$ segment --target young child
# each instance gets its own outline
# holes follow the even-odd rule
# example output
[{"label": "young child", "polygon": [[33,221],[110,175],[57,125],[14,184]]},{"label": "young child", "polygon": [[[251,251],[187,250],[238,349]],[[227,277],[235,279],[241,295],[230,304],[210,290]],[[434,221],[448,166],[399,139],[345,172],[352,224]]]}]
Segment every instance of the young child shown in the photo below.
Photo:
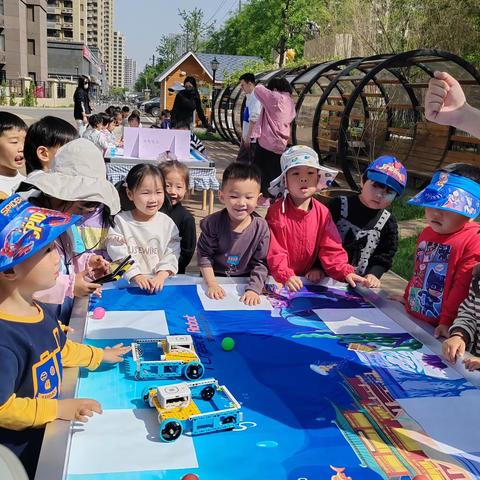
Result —
[{"label": "young child", "polygon": [[123,106],[121,111],[122,113],[122,124],[121,122],[122,127],[128,126],[128,118],[130,113],[130,109],[127,105]]},{"label": "young child", "polygon": [[[113,132],[117,128],[118,122],[116,117],[117,113],[115,110],[112,116],[105,113],[101,114],[103,118],[103,128],[100,132],[103,137],[107,143],[109,148],[115,146],[120,143],[115,136]],[[118,115],[122,115],[119,112]]]},{"label": "young child", "polygon": [[[49,208],[72,214],[82,215],[82,223],[97,211],[103,210],[103,233],[111,226],[109,215],[117,213],[120,209],[118,193],[112,184],[106,180],[106,170],[104,160],[98,149],[87,139],[75,139],[59,149],[49,172],[37,171],[31,173],[24,182],[35,189],[28,192],[30,201],[40,207]],[[40,301],[62,305],[61,319],[64,323],[68,323],[74,296],[85,296],[98,291],[101,286],[92,281],[100,276],[108,266],[99,255],[92,255],[85,251],[86,247],[97,251],[104,247],[105,234],[101,235],[97,244],[91,241],[86,246],[81,237],[82,224],[78,230],[76,226],[58,238],[56,245],[61,258],[61,272],[55,286],[47,291],[37,292],[37,297]]]},{"label": "young child", "polygon": [[284,285],[289,291],[299,291],[304,285],[299,277],[303,275],[312,282],[317,282],[323,277],[320,269],[313,267],[318,259],[326,274],[338,281],[344,281],[355,287],[357,282],[369,285],[369,281],[355,273],[355,268],[348,263],[348,256],[342,246],[340,236],[327,208],[312,197],[316,192],[330,185],[337,172],[319,165],[318,156],[314,150],[306,146],[293,146],[285,151],[281,157],[282,174],[271,182],[269,192],[276,198],[280,193],[284,196],[276,200],[267,212],[266,219],[270,228],[271,239],[267,257],[269,269],[274,279]]},{"label": "young child", "polygon": [[133,112],[132,113],[128,118],[128,127],[133,128],[139,128],[141,125],[140,121],[140,117],[137,113]]},{"label": "young child", "polygon": [[244,295],[239,300],[248,305],[255,305],[260,303],[260,296],[268,274],[266,259],[270,236],[267,223],[264,219],[254,212],[260,192],[260,172],[255,166],[243,163],[233,162],[224,171],[220,196],[220,200],[225,206],[224,210],[211,214],[200,222],[201,234],[197,244],[198,265],[208,288],[207,293],[208,297],[214,299],[220,299],[225,296],[225,292],[217,282],[216,276],[250,276]]},{"label": "young child", "polygon": [[407,286],[404,297],[407,312],[413,316],[435,326],[435,336],[448,336],[448,331],[456,316],[460,304],[467,296],[472,276],[472,269],[480,260],[480,226],[472,220],[480,214],[480,168],[466,164],[456,163],[436,172],[428,186],[407,203],[425,207],[425,215],[428,226],[423,230],[418,238],[413,275]]},{"label": "young child", "polygon": [[161,112],[160,121],[160,128],[163,129],[170,129],[171,127],[171,123],[170,110],[166,109],[165,109]]},{"label": "young child", "polygon": [[25,178],[19,171],[25,164],[23,152],[27,126],[23,120],[18,116],[8,112],[2,111],[0,114],[0,199],[4,199],[14,192],[18,186]]},{"label": "young child", "polygon": [[68,122],[60,118],[52,116],[46,116],[31,125],[28,130],[25,138],[24,153],[27,175],[35,170],[49,171],[53,158],[60,147],[78,137],[78,130]]},{"label": "young child", "polygon": [[117,363],[131,349],[120,344],[103,350],[92,346],[75,343],[67,339],[62,329],[50,310],[34,300],[34,293],[39,290],[48,289],[55,284],[59,267],[59,256],[52,243],[80,218],[63,213],[35,207],[14,194],[0,205],[0,242],[4,246],[0,253],[0,361],[2,365],[0,372],[0,443],[11,449],[22,460],[30,479],[34,477],[45,426],[49,422],[58,419],[86,422],[93,412],[102,413],[101,407],[97,401],[89,399],[58,399],[61,391],[62,367],[84,366],[93,371],[102,363]]},{"label": "young child", "polygon": [[92,142],[100,151],[103,155],[105,152],[111,145],[107,140],[102,132],[105,128],[104,120],[105,120],[104,114],[92,114],[88,120],[89,125],[81,137]]},{"label": "young child", "polygon": [[455,364],[457,357],[462,358],[466,350],[470,351],[474,357],[463,360],[466,368],[471,371],[480,369],[480,264],[473,268],[473,276],[468,295],[459,308],[457,316],[449,330],[449,338],[443,342],[442,348],[444,356],[450,362]]},{"label": "young child", "polygon": [[395,218],[386,209],[396,197],[402,195],[407,181],[407,172],[404,166],[393,156],[381,156],[369,165],[361,177],[361,193],[348,196],[341,196],[333,199],[329,205],[329,210],[341,236],[343,245],[348,254],[350,264],[356,267],[356,273],[368,279],[372,288],[379,288],[381,284],[380,279],[383,274],[391,268],[398,245],[398,227]]},{"label": "young child", "polygon": [[178,263],[178,274],[184,274],[186,269],[192,258],[195,250],[196,242],[196,231],[195,220],[193,216],[181,203],[187,192],[189,184],[189,170],[186,165],[176,160],[171,160],[160,163],[159,166],[165,180],[166,190],[170,200],[170,204],[168,207],[165,202],[161,210],[165,213],[173,220],[179,231],[181,240],[180,245],[180,255]]},{"label": "young child", "polygon": [[123,211],[115,217],[115,226],[110,229],[107,239],[107,251],[113,261],[121,259],[130,254],[136,262],[125,275],[125,278],[143,289],[153,293],[162,289],[165,281],[168,277],[176,274],[178,270],[178,258],[180,251],[180,241],[178,229],[172,219],[163,213],[159,212],[164,202],[165,194],[165,182],[162,174],[158,167],[150,164],[137,164],[128,173],[126,179],[126,192],[129,200],[135,205],[131,211]]}]

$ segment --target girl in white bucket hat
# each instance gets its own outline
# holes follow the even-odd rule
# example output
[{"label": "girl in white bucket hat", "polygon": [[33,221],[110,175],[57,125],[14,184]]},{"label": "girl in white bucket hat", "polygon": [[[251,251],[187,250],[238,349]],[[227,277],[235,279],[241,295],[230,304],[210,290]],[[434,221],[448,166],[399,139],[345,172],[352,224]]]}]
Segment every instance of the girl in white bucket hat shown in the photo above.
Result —
[{"label": "girl in white bucket hat", "polygon": [[343,247],[336,227],[327,208],[313,197],[316,192],[330,186],[338,172],[320,165],[316,152],[309,147],[300,145],[289,148],[281,156],[282,174],[271,182],[269,192],[275,196],[283,195],[268,209],[266,219],[270,228],[271,238],[267,261],[272,277],[291,291],[298,291],[304,286],[300,276],[305,276],[309,281],[318,282],[323,276],[320,269],[313,267],[318,260],[326,274],[336,280],[349,283],[354,288],[357,282],[368,285],[368,281],[355,273],[355,268],[348,263],[348,257]]},{"label": "girl in white bucket hat", "polygon": [[106,232],[112,221],[110,217],[120,211],[120,202],[118,193],[114,186],[106,180],[106,167],[101,153],[93,143],[85,139],[76,139],[60,148],[54,158],[51,171],[34,171],[23,182],[35,188],[24,194],[29,197],[29,201],[38,206],[57,210],[72,214],[82,215],[83,219],[78,228],[73,228],[58,238],[56,244],[61,260],[61,273],[54,288],[37,293],[37,300],[62,305],[60,316],[63,323],[68,324],[74,296],[84,296],[95,292],[99,294],[101,285],[95,283],[94,279],[104,275],[108,270],[108,263],[99,255],[91,254],[88,250],[99,250],[104,239],[101,234],[96,245],[85,245],[81,235],[81,224],[95,214],[101,215]]}]

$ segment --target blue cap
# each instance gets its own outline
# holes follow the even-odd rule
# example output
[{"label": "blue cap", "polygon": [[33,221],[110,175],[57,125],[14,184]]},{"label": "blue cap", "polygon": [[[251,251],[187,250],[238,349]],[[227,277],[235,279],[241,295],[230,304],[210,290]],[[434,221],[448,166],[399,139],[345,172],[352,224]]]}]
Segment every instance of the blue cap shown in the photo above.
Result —
[{"label": "blue cap", "polygon": [[6,270],[27,259],[47,246],[78,221],[82,217],[34,206],[25,200],[16,193],[0,204],[0,272]]},{"label": "blue cap", "polygon": [[438,171],[433,176],[430,184],[423,190],[407,202],[408,204],[444,210],[460,214],[469,218],[476,218],[480,213],[480,184],[468,178],[455,174],[442,171]]},{"label": "blue cap", "polygon": [[407,171],[403,164],[393,156],[387,155],[379,157],[370,164],[368,166],[365,172],[366,177],[373,181],[387,186],[395,191],[399,196],[402,195],[407,183]]}]

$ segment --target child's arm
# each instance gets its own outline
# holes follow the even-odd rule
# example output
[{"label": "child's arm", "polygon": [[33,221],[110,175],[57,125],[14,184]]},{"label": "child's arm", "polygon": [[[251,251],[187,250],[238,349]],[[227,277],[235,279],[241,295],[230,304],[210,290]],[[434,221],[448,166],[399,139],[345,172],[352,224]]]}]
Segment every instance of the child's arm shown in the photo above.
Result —
[{"label": "child's arm", "polygon": [[318,256],[323,268],[327,275],[336,280],[341,281],[346,281],[348,277],[354,274],[355,268],[348,263],[348,256],[342,245],[341,238],[329,212],[327,211],[323,219],[323,225],[319,225],[318,232],[319,251]]},{"label": "child's arm", "polygon": [[480,139],[480,111],[467,103],[464,92],[458,81],[449,74],[445,72],[434,72],[434,78],[430,80],[425,99],[425,116],[429,121],[444,125],[450,125],[465,131]]},{"label": "child's arm", "polygon": [[225,295],[225,291],[218,285],[213,268],[214,260],[214,255],[218,248],[218,240],[216,228],[213,224],[213,220],[210,216],[200,222],[201,233],[197,243],[197,259],[199,268],[208,288],[207,293],[207,297],[214,299],[222,299]]},{"label": "child's arm", "polygon": [[380,279],[384,273],[388,271],[392,267],[394,257],[398,248],[398,226],[396,221],[391,215],[381,231],[379,242],[376,248],[371,254],[367,268],[365,272],[365,277],[372,275],[377,279]]},{"label": "child's arm", "polygon": [[102,362],[104,354],[103,349],[84,344],[77,343],[67,339],[64,347],[61,352],[62,364],[65,367],[85,367],[91,370],[96,370]]},{"label": "child's arm", "polygon": [[260,294],[262,293],[268,274],[268,269],[266,265],[266,259],[268,251],[270,239],[269,227],[263,222],[264,227],[260,230],[259,234],[261,238],[253,255],[250,261],[252,268],[247,286],[244,294],[239,300],[249,305],[255,305],[260,303]]},{"label": "child's arm", "polygon": [[[291,277],[295,277],[295,272],[289,265],[289,261],[287,243],[281,223],[275,218],[275,213],[272,207],[267,212],[266,218],[270,231],[270,241],[267,256],[267,264],[271,274],[276,281],[284,285]],[[281,214],[279,209],[277,213]]]}]

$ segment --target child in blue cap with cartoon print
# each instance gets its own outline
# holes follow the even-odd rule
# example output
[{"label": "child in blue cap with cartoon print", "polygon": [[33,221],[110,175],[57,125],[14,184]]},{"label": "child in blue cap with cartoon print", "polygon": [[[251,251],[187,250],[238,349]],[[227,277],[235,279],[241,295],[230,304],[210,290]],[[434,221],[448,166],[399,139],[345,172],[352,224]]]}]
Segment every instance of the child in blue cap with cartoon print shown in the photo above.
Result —
[{"label": "child in blue cap with cartoon print", "polygon": [[53,287],[58,276],[60,259],[53,242],[80,219],[81,217],[34,206],[15,194],[0,204],[0,433],[0,443],[12,450],[22,461],[30,478],[34,477],[44,431],[45,424],[56,419],[71,420],[86,422],[94,413],[101,413],[101,407],[97,401],[90,399],[66,399],[58,400],[61,389],[63,367],[82,366],[94,371],[102,362],[111,363],[119,362],[130,349],[119,344],[111,348],[102,349],[73,342],[67,339],[60,325],[49,309],[33,300],[34,292]]},{"label": "child in blue cap with cartoon print", "polygon": [[435,173],[429,185],[407,203],[425,207],[425,215],[428,226],[421,232],[417,244],[413,275],[407,286],[404,297],[406,309],[411,315],[436,327],[435,336],[448,336],[449,328],[456,317],[460,305],[467,296],[472,278],[472,269],[480,260],[480,226],[473,221],[480,213],[480,168],[472,165],[458,163],[450,165]]},{"label": "child in blue cap with cartoon print", "polygon": [[343,247],[347,251],[350,264],[356,267],[356,273],[368,279],[372,288],[377,288],[381,286],[380,277],[391,268],[398,246],[398,228],[396,220],[390,212],[386,210],[395,198],[402,195],[407,182],[407,172],[404,166],[393,156],[386,155],[378,158],[369,165],[363,174],[361,180],[361,193],[348,196],[341,196],[333,199],[329,204],[330,212],[342,238]]}]

